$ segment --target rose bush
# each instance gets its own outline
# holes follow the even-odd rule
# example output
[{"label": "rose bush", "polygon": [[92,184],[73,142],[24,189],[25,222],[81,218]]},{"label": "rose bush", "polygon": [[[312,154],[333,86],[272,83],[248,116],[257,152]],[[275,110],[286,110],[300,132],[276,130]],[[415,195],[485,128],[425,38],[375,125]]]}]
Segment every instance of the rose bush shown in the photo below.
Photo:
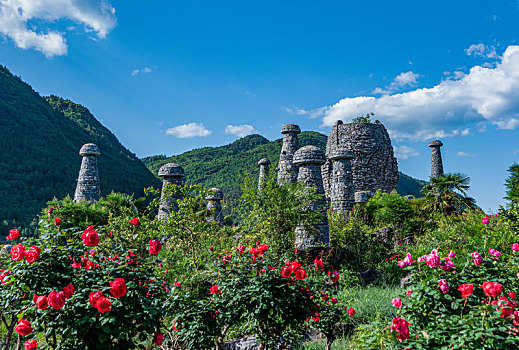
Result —
[{"label": "rose bush", "polygon": [[[160,333],[162,319],[167,314],[166,301],[170,295],[169,285],[165,280],[165,270],[156,256],[149,253],[146,246],[128,250],[128,246],[133,247],[132,242],[111,239],[104,228],[91,226],[79,230],[70,224],[54,225],[55,219],[50,215],[40,222],[40,237],[34,239],[16,237],[21,242],[12,248],[11,255],[3,255],[0,295],[2,302],[2,314],[5,319],[18,322],[13,331],[20,335],[28,348],[43,347],[66,349],[127,349],[141,347],[159,339],[156,335]],[[129,224],[136,228],[132,233],[144,242],[149,236],[135,221]],[[17,235],[10,232],[11,239]]]},{"label": "rose bush", "polygon": [[394,312],[392,324],[386,328],[381,324],[364,327],[372,330],[359,337],[355,344],[358,348],[411,349],[516,349],[519,343],[519,312],[515,298],[519,287],[517,281],[519,277],[519,252],[515,251],[513,243],[509,250],[500,252],[491,248],[482,253],[473,252],[464,257],[454,252],[442,254],[435,250],[415,260],[408,256],[410,264],[401,263],[402,268],[413,274],[413,280],[406,288],[410,291],[393,300]]}]

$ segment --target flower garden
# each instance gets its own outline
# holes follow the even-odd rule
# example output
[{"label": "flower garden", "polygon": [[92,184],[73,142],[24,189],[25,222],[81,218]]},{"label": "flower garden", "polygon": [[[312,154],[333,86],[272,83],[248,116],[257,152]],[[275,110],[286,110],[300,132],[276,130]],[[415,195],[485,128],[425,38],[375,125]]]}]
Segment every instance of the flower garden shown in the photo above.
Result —
[{"label": "flower garden", "polygon": [[245,178],[243,194],[238,204],[228,209],[223,225],[209,219],[204,204],[208,191],[197,185],[171,186],[168,190],[171,198],[177,198],[178,211],[159,221],[154,218],[160,198],[157,190],[147,189],[147,199],[138,199],[114,193],[94,204],[74,203],[68,198],[51,201],[41,214],[38,231],[30,237],[21,236],[19,229],[12,229],[6,238],[12,248],[0,255],[1,334],[4,349],[225,349],[234,340],[254,336],[259,349],[512,349],[519,349],[519,311],[517,304],[519,273],[519,208],[513,203],[490,217],[478,209],[460,206],[453,210],[423,210],[430,205],[428,197],[415,199],[392,194],[377,193],[366,205],[357,205],[350,214],[329,212],[331,246],[301,251],[293,248],[294,226],[301,222],[312,223],[319,219],[306,205],[316,195],[299,184],[278,185],[273,177],[265,181],[260,195],[252,179]]}]

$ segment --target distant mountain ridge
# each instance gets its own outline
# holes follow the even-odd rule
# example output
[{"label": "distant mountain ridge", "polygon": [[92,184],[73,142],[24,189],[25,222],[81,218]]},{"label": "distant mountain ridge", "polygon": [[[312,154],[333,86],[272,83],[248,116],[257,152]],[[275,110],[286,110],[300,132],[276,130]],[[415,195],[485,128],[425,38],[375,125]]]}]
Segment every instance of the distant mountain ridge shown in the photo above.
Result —
[{"label": "distant mountain ridge", "polygon": [[47,201],[54,197],[61,198],[69,194],[73,196],[81,161],[79,150],[84,143],[93,142],[99,146],[101,154],[98,160],[102,194],[106,195],[112,191],[140,194],[145,186],[160,186],[160,182],[152,175],[135,155],[123,146],[111,132],[98,121],[85,107],[55,96],[43,98],[26,83],[14,75],[4,66],[0,66],[0,150],[0,207],[0,233],[4,234],[8,230],[15,227],[26,228],[40,211]]},{"label": "distant mountain ridge", "polygon": [[[268,158],[273,164],[278,162],[282,144],[282,138],[271,141],[260,135],[254,134],[239,139],[228,145],[217,147],[206,147],[189,151],[176,156],[168,157],[164,155],[151,156],[141,159],[153,174],[157,174],[160,167],[165,164],[171,162],[177,163],[185,169],[187,182],[201,184],[207,187],[217,187],[223,190],[226,196],[235,197],[240,193],[237,174],[241,172],[247,172],[255,176],[259,176],[259,167],[257,163],[261,158]],[[418,197],[425,182],[408,176],[400,172],[399,179],[396,189],[400,195],[412,195]],[[327,136],[318,132],[306,131],[298,135],[300,146],[313,145],[318,146],[324,151],[326,147]],[[275,171],[272,165],[270,171]]]}]

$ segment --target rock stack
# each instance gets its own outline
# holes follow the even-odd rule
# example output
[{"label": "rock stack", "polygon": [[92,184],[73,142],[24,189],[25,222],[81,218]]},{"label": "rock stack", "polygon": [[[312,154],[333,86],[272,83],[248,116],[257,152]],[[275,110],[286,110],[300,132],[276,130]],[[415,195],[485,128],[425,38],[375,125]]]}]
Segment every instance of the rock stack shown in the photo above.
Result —
[{"label": "rock stack", "polygon": [[296,227],[295,234],[295,247],[299,249],[305,249],[313,247],[320,243],[327,245],[329,242],[329,230],[326,209],[327,209],[321,172],[321,167],[325,162],[325,156],[321,149],[315,146],[309,146],[301,147],[294,155],[293,159],[294,165],[299,166],[297,181],[304,183],[307,188],[315,188],[317,192],[322,197],[310,204],[310,209],[321,212],[322,217],[322,221],[312,227],[308,227],[305,223],[301,223]]},{"label": "rock stack", "polygon": [[97,162],[97,158],[100,154],[98,146],[92,143],[87,143],[82,146],[79,153],[83,157],[82,161],[74,197],[74,202],[85,202],[92,203],[99,200],[101,196],[100,186]]},{"label": "rock stack", "polygon": [[167,163],[160,168],[158,174],[159,177],[163,178],[163,182],[161,194],[161,199],[159,207],[159,211],[157,217],[159,220],[167,217],[171,212],[179,210],[175,201],[181,197],[177,194],[173,194],[170,198],[166,198],[165,194],[165,190],[167,186],[177,185],[178,186],[184,186],[185,182],[185,176],[184,169],[179,165],[175,163]]}]

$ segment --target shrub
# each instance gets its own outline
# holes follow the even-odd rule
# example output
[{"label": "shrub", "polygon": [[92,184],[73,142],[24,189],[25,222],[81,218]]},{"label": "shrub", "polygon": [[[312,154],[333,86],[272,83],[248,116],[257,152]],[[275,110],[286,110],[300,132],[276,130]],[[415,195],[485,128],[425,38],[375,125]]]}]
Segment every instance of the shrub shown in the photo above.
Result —
[{"label": "shrub", "polygon": [[[51,348],[72,349],[108,349],[137,348],[143,342],[150,343],[160,332],[161,320],[166,314],[165,303],[169,296],[169,287],[163,279],[164,273],[158,266],[159,261],[143,247],[137,250],[127,248],[128,244],[124,245],[113,240],[105,229],[91,226],[83,230],[75,227],[65,228],[54,224],[54,217],[46,217],[40,224],[40,237],[35,239],[23,238],[13,241],[14,246],[9,260],[4,262],[0,293],[3,304],[2,315],[22,319],[30,323],[30,328],[17,330],[24,340],[34,340]],[[134,235],[143,237],[144,233],[134,222]]]},{"label": "shrub", "polygon": [[411,349],[515,349],[519,340],[519,313],[516,302],[517,282],[519,267],[519,245],[515,245],[502,252],[491,249],[483,253],[474,252],[467,256],[454,257],[452,253],[440,255],[436,250],[419,258],[415,262],[411,255],[400,261],[398,265],[411,271],[414,279],[400,298],[402,307],[399,300],[394,301],[395,309],[392,324],[380,331],[384,324],[365,326],[365,331],[357,337],[356,344],[360,348]]}]

